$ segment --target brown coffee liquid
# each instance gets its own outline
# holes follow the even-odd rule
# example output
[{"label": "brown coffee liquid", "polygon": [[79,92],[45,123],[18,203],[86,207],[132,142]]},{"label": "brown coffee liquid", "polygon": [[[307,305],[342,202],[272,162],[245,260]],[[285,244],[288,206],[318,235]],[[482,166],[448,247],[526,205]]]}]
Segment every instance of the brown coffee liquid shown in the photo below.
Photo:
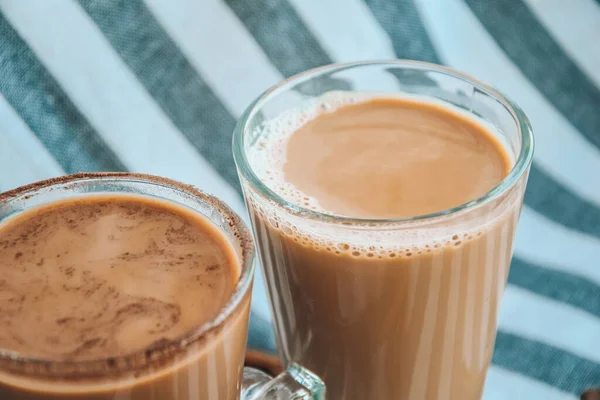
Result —
[{"label": "brown coffee liquid", "polygon": [[450,209],[482,196],[501,182],[511,169],[510,159],[496,137],[468,119],[461,119],[442,107],[396,99],[374,99],[368,102],[346,106],[308,122],[292,134],[287,145],[287,161],[284,167],[285,180],[307,195],[315,199],[322,208],[338,215],[360,218],[390,218],[413,217]]},{"label": "brown coffee liquid", "polygon": [[[514,230],[519,213],[522,186],[509,195],[476,210],[442,218],[437,223],[417,222],[375,227],[333,223],[292,216],[249,192],[247,197],[266,274],[282,355],[318,373],[326,382],[329,397],[334,399],[479,400],[494,345],[497,310],[508,272]],[[473,120],[441,106],[404,99],[380,98],[328,108],[301,124],[277,122],[275,127],[298,126],[285,140],[267,138],[259,152],[285,153],[284,161],[263,169],[262,179],[277,193],[298,204],[341,216],[380,219],[410,217],[442,211],[474,200],[498,185],[511,169],[511,155],[495,135]]]},{"label": "brown coffee liquid", "polygon": [[[227,239],[214,225],[197,213],[172,203],[137,196],[115,195],[96,195],[57,202],[27,211],[0,224],[0,348],[17,353],[22,357],[42,359],[53,362],[80,362],[116,358],[178,340],[217,316],[231,296],[240,275],[239,261]],[[209,374],[222,376],[215,380],[217,399],[236,399],[237,373],[243,360],[243,349],[247,316],[241,316],[236,326],[228,330],[242,344],[230,343],[230,359],[225,359],[225,333],[206,344],[203,349],[190,349],[188,361],[166,367],[161,371],[153,371],[155,377],[140,377],[138,386],[128,376],[129,385],[113,377],[89,383],[97,388],[87,391],[84,382],[38,382],[0,373],[0,397],[15,399],[151,399],[209,399],[208,395],[197,394],[205,391]],[[111,388],[111,378],[117,382]],[[192,392],[189,387],[199,385]]]}]

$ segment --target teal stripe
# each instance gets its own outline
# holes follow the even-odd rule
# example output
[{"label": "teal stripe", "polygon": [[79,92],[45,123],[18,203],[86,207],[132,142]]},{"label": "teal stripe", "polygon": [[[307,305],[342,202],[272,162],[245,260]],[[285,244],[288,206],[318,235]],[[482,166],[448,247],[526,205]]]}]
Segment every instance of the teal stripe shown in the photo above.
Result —
[{"label": "teal stripe", "polygon": [[397,57],[403,59],[409,59],[432,62],[440,64],[440,60],[426,31],[413,0],[365,0],[371,11],[381,26],[387,33],[391,39]]},{"label": "teal stripe", "polygon": [[566,272],[553,270],[529,263],[515,257],[512,261],[508,281],[512,285],[525,289],[554,300],[565,303],[585,311],[596,317],[600,318],[600,286],[597,284],[585,278]]},{"label": "teal stripe", "polygon": [[521,0],[500,0],[490,1],[466,0],[467,4],[504,51],[523,73],[545,96],[591,143],[600,149],[600,91],[594,84],[566,54]]},{"label": "teal stripe", "polygon": [[231,137],[235,124],[235,120],[208,85],[199,75],[141,0],[122,0],[116,1],[94,0],[79,0],[80,4],[103,32],[115,50],[134,73],[145,88],[179,129],[200,153],[231,185],[239,190],[239,181],[237,177],[232,156]]},{"label": "teal stripe", "polygon": [[[285,0],[225,0],[228,5],[253,36],[274,65],[284,76],[288,77],[315,67],[332,63],[332,60],[304,24],[294,8]],[[340,21],[331,21],[335,23]]]},{"label": "teal stripe", "polygon": [[591,387],[600,387],[600,365],[592,361],[576,356],[565,351],[533,340],[523,338],[500,330],[497,336],[495,351],[493,357],[493,364],[517,372],[548,384],[564,391],[579,395],[583,391]]},{"label": "teal stripe", "polygon": [[247,346],[249,348],[268,352],[275,355],[277,352],[273,330],[273,327],[270,323],[254,312],[251,312],[250,319],[251,328],[248,333]]},{"label": "teal stripe", "polygon": [[124,171],[126,168],[68,97],[58,83],[37,58],[33,52],[0,12],[0,92],[67,173],[73,173],[83,171]]},{"label": "teal stripe", "polygon": [[539,169],[533,166],[530,171],[530,175],[525,197],[525,203],[533,209],[541,213],[550,219],[571,229],[595,236],[600,238],[600,209],[593,204],[580,198],[575,194],[559,185],[555,182],[547,175]]}]

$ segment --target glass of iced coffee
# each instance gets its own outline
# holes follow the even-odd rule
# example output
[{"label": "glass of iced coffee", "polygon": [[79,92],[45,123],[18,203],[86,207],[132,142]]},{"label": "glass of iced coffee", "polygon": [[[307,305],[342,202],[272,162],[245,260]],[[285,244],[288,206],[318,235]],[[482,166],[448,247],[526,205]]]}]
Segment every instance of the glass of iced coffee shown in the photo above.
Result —
[{"label": "glass of iced coffee", "polygon": [[274,379],[254,370],[243,370],[253,274],[253,246],[249,231],[232,210],[218,199],[181,183],[149,175],[108,173],[75,175],[41,182],[0,194],[0,398],[15,400],[177,400],[323,399],[324,390],[321,380],[297,365],[291,365],[287,372]]},{"label": "glass of iced coffee", "polygon": [[302,73],[268,90],[249,107],[235,128],[233,149],[267,283],[280,353],[284,363],[301,363],[324,379],[332,399],[479,400],[494,346],[498,309],[508,274],[514,238],[533,152],[533,139],[530,124],[521,109],[496,90],[456,71],[432,64],[397,60],[333,65]]}]

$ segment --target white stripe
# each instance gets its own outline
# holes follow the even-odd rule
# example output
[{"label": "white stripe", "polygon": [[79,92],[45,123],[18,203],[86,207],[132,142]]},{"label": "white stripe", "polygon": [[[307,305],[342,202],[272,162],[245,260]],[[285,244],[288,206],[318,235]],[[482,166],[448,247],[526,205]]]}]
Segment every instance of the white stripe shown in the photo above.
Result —
[{"label": "white stripe", "polygon": [[525,261],[545,267],[570,273],[587,278],[600,285],[600,268],[598,268],[598,260],[600,260],[600,239],[565,227],[546,218],[525,205],[522,212],[515,242],[515,254]]},{"label": "white stripe", "polygon": [[[476,310],[476,286],[481,270],[477,270],[470,268],[465,268],[466,272],[467,286],[465,304],[465,326],[463,336],[463,343],[462,347],[464,351],[462,355],[464,363],[468,369],[477,369],[474,365],[477,354],[473,351],[475,346],[476,336],[475,316]],[[479,246],[471,246],[468,256],[469,260],[467,265],[475,265],[479,263],[480,256],[479,251]]]},{"label": "white stripe", "polygon": [[549,400],[576,400],[579,398],[569,393],[563,392],[545,383],[526,377],[515,372],[506,370],[492,365],[488,371],[484,393],[483,400],[534,400],[538,399]]},{"label": "white stripe", "polygon": [[[460,303],[459,291],[460,281],[463,263],[463,252],[453,252],[451,256],[450,275],[450,285],[448,298],[445,300],[448,304],[447,308],[445,326],[442,349],[441,348],[442,358],[440,364],[440,371],[439,375],[441,382],[439,383],[438,398],[443,399],[450,393],[454,376],[453,366],[456,365],[456,359],[461,356],[458,343],[461,330],[464,335],[466,331],[457,325],[459,312],[458,308]],[[443,319],[442,314],[438,318]],[[459,335],[457,341],[457,334]],[[465,312],[465,310],[460,311]]]},{"label": "white stripe", "polygon": [[600,171],[600,150],[588,142],[547,100],[526,78],[504,53],[469,9],[462,1],[428,0],[419,0],[418,4],[429,29],[432,40],[441,57],[448,65],[473,75],[495,86],[513,98],[524,110],[531,120],[536,138],[536,164],[544,171],[567,188],[600,206],[600,185],[589,184],[597,180],[596,171]]},{"label": "white stripe", "polygon": [[[187,368],[187,382],[188,390],[186,391],[186,395],[190,395],[190,397],[195,398],[200,398],[200,388],[202,387],[209,388],[209,385],[200,385],[199,381],[206,379],[207,380],[209,379],[200,373],[200,364],[194,362],[189,364]],[[209,353],[207,363],[213,358],[213,354]],[[180,378],[182,382],[186,382],[184,379]],[[208,383],[210,384],[210,380]],[[205,397],[208,398],[208,396]]]},{"label": "white stripe", "polygon": [[[477,286],[483,286],[483,304],[479,304],[478,307],[482,312],[481,325],[479,341],[479,367],[483,367],[488,360],[486,358],[487,354],[486,350],[489,345],[488,337],[490,318],[490,314],[497,310],[492,310],[492,304],[491,300],[493,287],[493,274],[494,270],[493,266],[498,257],[497,253],[498,251],[496,239],[493,235],[487,235],[485,246],[483,281],[477,282]],[[496,321],[493,319],[492,323]]]},{"label": "white stripe", "polygon": [[291,0],[290,2],[322,46],[335,62],[346,62],[360,60],[396,58],[391,40],[375,19],[368,7],[363,1],[355,0]]},{"label": "white stripe", "polygon": [[1,192],[37,181],[65,174],[61,167],[7,101],[0,93],[0,182]]},{"label": "white stripe", "polygon": [[202,75],[233,115],[239,116],[252,101],[265,90],[283,79],[281,75],[231,10],[220,0],[191,1],[187,0],[144,0],[153,14],[181,49],[191,63]]},{"label": "white stripe", "polygon": [[592,361],[600,363],[600,348],[597,341],[600,336],[600,319],[580,309],[565,303],[553,300],[509,284],[506,289],[500,313],[499,326],[503,331],[551,345],[558,348]]},{"label": "white stripe", "polygon": [[437,320],[438,307],[441,282],[441,277],[443,266],[443,259],[440,257],[433,257],[430,279],[426,292],[427,297],[421,331],[419,339],[415,364],[413,368],[408,398],[415,399],[420,399],[425,398],[432,369],[431,362],[433,347],[433,342]]},{"label": "white stripe", "polygon": [[550,34],[574,62],[595,82],[596,86],[600,87],[600,54],[598,43],[594,38],[600,38],[600,6],[593,0],[582,0],[570,1],[567,8],[564,0],[524,0],[538,19],[546,28]]},{"label": "white stripe", "polygon": [[[73,1],[48,2],[44,0],[33,0],[2,3],[2,12],[56,79],[81,112],[100,133],[106,142],[130,170],[164,176],[192,184],[219,197],[226,202],[248,222],[247,213],[241,200],[235,191],[192,146],[176,128],[163,111],[145,90],[131,71],[124,63],[88,15]],[[258,303],[257,311],[267,319],[268,309],[262,278],[258,273],[254,288],[253,304]]]},{"label": "white stripe", "polygon": [[498,258],[498,266],[499,264],[496,290],[499,294],[496,306],[496,323],[498,312],[500,307],[507,278],[507,269],[511,266],[507,259],[508,258],[509,260],[512,254],[512,249],[508,248],[509,238],[509,226],[504,223],[500,231],[500,238],[498,246],[499,251]]},{"label": "white stripe", "polygon": [[[209,395],[204,398],[220,400],[223,398],[220,395],[220,386],[219,384],[220,380],[217,376],[219,369],[217,359],[219,352],[215,351],[210,352],[207,358],[206,369],[207,372],[204,383],[207,387],[207,394]],[[201,385],[202,380],[202,376],[198,377],[198,374],[196,374],[196,391],[191,393],[190,399],[200,398],[199,389]],[[200,364],[195,363],[197,367]]]},{"label": "white stripe", "polygon": [[[362,0],[331,0],[324,2],[320,0],[292,0],[291,2],[303,21],[312,32],[334,62],[343,62],[374,59],[392,59],[396,57],[390,38],[377,22],[367,5]],[[352,80],[354,90],[361,90],[373,92],[393,92],[399,90],[399,82],[392,74],[360,74],[349,72],[347,78]],[[344,21],[344,23],[338,23],[332,21]],[[343,71],[340,76],[344,75]]]}]

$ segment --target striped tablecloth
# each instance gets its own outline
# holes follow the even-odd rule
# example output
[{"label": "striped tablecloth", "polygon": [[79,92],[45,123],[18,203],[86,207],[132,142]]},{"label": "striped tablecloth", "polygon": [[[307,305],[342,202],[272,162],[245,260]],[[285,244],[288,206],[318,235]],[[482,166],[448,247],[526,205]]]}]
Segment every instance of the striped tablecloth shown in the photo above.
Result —
[{"label": "striped tablecloth", "polygon": [[[499,334],[484,399],[527,399],[568,400],[590,385],[600,385],[600,1],[594,0],[102,0],[0,0],[0,191],[33,181],[76,171],[125,170],[158,174],[193,184],[219,196],[245,216],[231,153],[230,139],[236,118],[258,93],[292,74],[327,63],[364,59],[405,58],[442,63],[474,75],[506,93],[521,105],[533,123],[538,145],[517,239],[514,261],[501,311]],[[259,275],[254,296],[250,346],[274,349],[263,282]]]}]

